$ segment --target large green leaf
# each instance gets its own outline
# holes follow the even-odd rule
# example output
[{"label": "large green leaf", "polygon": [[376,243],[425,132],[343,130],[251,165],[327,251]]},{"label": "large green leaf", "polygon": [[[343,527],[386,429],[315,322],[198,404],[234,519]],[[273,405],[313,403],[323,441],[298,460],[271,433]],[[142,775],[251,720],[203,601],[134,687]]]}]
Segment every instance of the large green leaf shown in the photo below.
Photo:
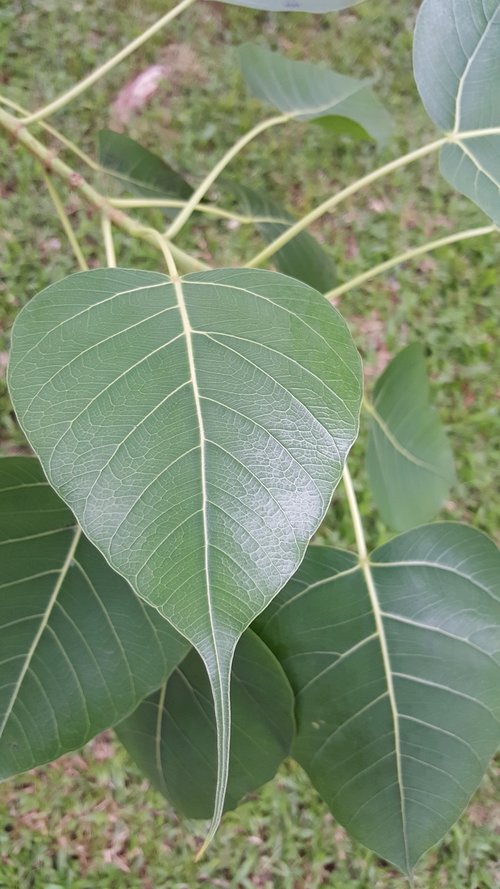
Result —
[{"label": "large green leaf", "polygon": [[371,81],[360,80],[334,72],[322,66],[300,61],[292,61],[277,53],[252,44],[246,44],[239,48],[239,54],[242,73],[253,95],[296,120],[301,121],[316,121],[334,131],[362,138],[372,138],[382,141],[390,136],[392,129],[391,118],[370,87]]},{"label": "large green leaf", "polygon": [[358,4],[364,0],[219,0],[217,1],[232,5],[243,6],[248,8],[278,12],[295,12],[324,13],[341,10]]},{"label": "large green leaf", "polygon": [[[452,141],[443,148],[441,154],[441,172],[450,183],[478,204],[496,223],[500,225],[500,71],[500,0],[424,0],[417,19],[414,46],[414,69],[419,92],[429,115],[438,126],[451,134]],[[478,135],[466,137],[474,131]]]},{"label": "large green leaf", "polygon": [[[209,818],[213,810],[217,775],[217,738],[213,704],[206,672],[197,652],[192,651],[160,690],[141,703],[135,712],[117,727],[118,736],[131,755],[156,788],[166,796],[184,816],[194,818]],[[255,634],[249,630],[244,633],[237,647],[232,674],[232,740],[225,810],[235,808],[244,795],[254,791],[273,777],[282,760],[289,755],[294,731],[293,707],[294,697],[286,676],[273,654]]]},{"label": "large green leaf", "polygon": [[152,609],[141,602],[122,578],[112,571],[98,551],[85,538],[79,538],[75,518],[47,483],[37,460],[29,457],[0,458],[0,780],[34,767],[81,746],[95,734],[125,717],[185,656],[188,644]]},{"label": "large green leaf", "polygon": [[418,344],[412,344],[400,352],[388,366],[375,385],[373,404],[367,406],[372,419],[367,451],[367,465],[370,484],[376,504],[386,524],[401,532],[434,518],[446,498],[455,479],[453,456],[445,431],[429,399],[429,390],[423,348]]},{"label": "large green leaf", "polygon": [[344,321],[314,289],[274,272],[230,269],[198,273],[174,280],[155,272],[115,269],[79,273],[45,289],[22,310],[14,327],[9,379],[13,401],[22,427],[40,458],[51,483],[75,512],[86,534],[143,598],[158,609],[196,647],[207,667],[214,696],[219,733],[219,781],[214,826],[220,818],[227,775],[230,728],[229,681],[234,648],[242,632],[294,573],[340,479],[345,458],[357,434],[361,387],[359,357]]},{"label": "large green leaf", "polygon": [[466,806],[500,740],[500,560],[497,548],[486,536],[466,526],[442,523],[413,529],[372,554],[370,587],[351,554],[322,547],[311,547],[298,573],[257,622],[256,629],[282,663],[296,694],[297,733],[294,753],[337,818],[353,836],[408,873],[423,853],[442,837]]},{"label": "large green leaf", "polygon": [[[130,191],[146,198],[168,198],[186,200],[191,196],[192,188],[186,180],[163,160],[126,135],[109,130],[102,130],[97,133],[98,161],[101,166]],[[165,213],[170,216],[175,216],[179,211],[166,209]]]},{"label": "large green leaf", "polygon": [[[274,254],[274,261],[281,272],[299,280],[323,293],[332,288],[336,282],[335,266],[332,259],[316,239],[304,230]],[[241,196],[244,207],[249,213],[266,220],[255,224],[268,244],[273,241],[293,224],[294,220],[289,214],[265,195],[242,186],[234,190]]]}]

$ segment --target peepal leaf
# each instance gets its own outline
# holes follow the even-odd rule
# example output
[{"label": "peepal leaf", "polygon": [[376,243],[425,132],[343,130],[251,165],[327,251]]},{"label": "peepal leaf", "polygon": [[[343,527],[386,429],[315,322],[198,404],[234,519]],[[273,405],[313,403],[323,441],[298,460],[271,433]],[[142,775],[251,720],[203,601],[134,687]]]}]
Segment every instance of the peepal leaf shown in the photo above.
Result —
[{"label": "peepal leaf", "polygon": [[310,538],[322,520],[357,432],[361,387],[359,357],[345,322],[314,289],[274,272],[231,269],[192,274],[173,281],[165,275],[146,271],[115,269],[79,273],[45,289],[22,310],[14,327],[9,379],[11,394],[21,425],[40,458],[51,483],[76,514],[86,534],[119,573],[193,644],[206,664],[213,693],[218,730],[219,779],[213,826],[220,820],[227,777],[230,730],[230,672],[235,646],[242,632],[297,569]]},{"label": "peepal leaf", "polygon": [[[217,777],[217,739],[213,704],[206,672],[198,654],[193,650],[171,676],[162,688],[142,702],[134,713],[117,727],[118,737],[154,786],[170,800],[179,812],[190,818],[208,818],[212,814]],[[224,810],[235,808],[243,796],[256,790],[274,776],[283,759],[289,755],[294,731],[294,698],[286,676],[272,653],[252,631],[247,630],[237,646],[232,674],[232,736],[228,786]]]},{"label": "peepal leaf", "polygon": [[362,80],[339,74],[322,66],[300,61],[294,61],[256,45],[246,44],[238,49],[242,73],[252,94],[297,121],[313,121],[319,123],[335,132],[343,133],[359,138],[372,138],[378,141],[384,141],[390,136],[392,129],[391,118],[370,87],[371,81]]},{"label": "peepal leaf", "polygon": [[430,402],[423,347],[415,343],[402,350],[390,363],[375,385],[373,405],[367,405],[371,420],[366,459],[370,485],[377,507],[386,523],[397,530],[402,531],[431,520],[440,509],[455,479],[453,457],[448,439],[437,413]]},{"label": "peepal leaf", "polygon": [[371,557],[371,590],[352,554],[324,547],[311,547],[298,573],[259,619],[255,628],[285,668],[296,695],[297,733],[293,753],[335,816],[351,835],[409,874],[423,853],[443,836],[467,805],[500,741],[500,558],[495,544],[480,532],[462,525],[440,523],[414,529],[376,550]]},{"label": "peepal leaf", "polygon": [[113,572],[100,553],[84,537],[79,537],[75,517],[48,484],[36,459],[28,457],[3,457],[0,466],[0,780],[49,761],[78,748],[102,730],[124,718],[186,655],[188,644],[155,611],[140,601],[123,579]]},{"label": "peepal leaf", "polygon": [[414,66],[416,82],[425,108],[436,125],[450,133],[450,142],[441,149],[441,172],[448,182],[475,202],[496,224],[500,225],[500,66],[500,0],[425,0],[418,14],[414,44]]},{"label": "peepal leaf", "polygon": [[[98,156],[99,164],[130,191],[146,198],[158,198],[186,200],[191,196],[192,189],[187,181],[161,158],[148,150],[126,135],[109,130],[102,130],[97,133]],[[166,208],[165,213],[170,216],[177,214],[178,210]]]},{"label": "peepal leaf", "polygon": [[248,8],[278,12],[295,12],[324,13],[341,10],[358,4],[364,0],[217,0],[220,2],[232,5],[243,6]]},{"label": "peepal leaf", "polygon": [[[323,294],[334,286],[336,279],[335,267],[332,259],[316,239],[307,232],[302,232],[274,254],[274,261],[280,271],[307,284]],[[257,222],[257,227],[267,243],[271,243],[295,222],[282,208],[264,195],[245,187],[239,186],[236,191],[242,198],[244,206],[248,212],[268,221]]]}]

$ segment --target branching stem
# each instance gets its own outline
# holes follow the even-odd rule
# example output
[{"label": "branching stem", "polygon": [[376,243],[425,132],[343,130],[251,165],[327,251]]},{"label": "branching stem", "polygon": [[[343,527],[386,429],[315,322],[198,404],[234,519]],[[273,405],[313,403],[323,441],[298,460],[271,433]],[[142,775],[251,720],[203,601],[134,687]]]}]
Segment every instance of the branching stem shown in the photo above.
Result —
[{"label": "branching stem", "polygon": [[79,266],[82,271],[88,270],[88,265],[79,244],[69,218],[57,192],[49,176],[44,169],[43,174],[44,181],[56,212]]}]

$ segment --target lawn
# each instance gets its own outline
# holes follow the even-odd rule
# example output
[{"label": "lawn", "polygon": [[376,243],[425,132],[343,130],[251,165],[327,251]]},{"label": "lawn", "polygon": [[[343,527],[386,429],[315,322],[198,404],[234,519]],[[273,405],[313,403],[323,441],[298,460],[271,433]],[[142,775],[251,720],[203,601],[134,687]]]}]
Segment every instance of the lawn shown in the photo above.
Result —
[{"label": "lawn", "polygon": [[[417,2],[373,0],[337,15],[314,17],[258,13],[199,0],[193,9],[55,117],[53,122],[90,154],[95,154],[95,132],[102,127],[117,127],[159,153],[195,183],[234,140],[268,112],[246,96],[232,47],[252,39],[298,58],[321,61],[342,72],[376,79],[375,87],[396,120],[395,137],[383,148],[333,137],[320,127],[295,124],[272,131],[250,145],[231,166],[228,175],[268,194],[298,214],[380,164],[436,136],[420,104],[411,74],[411,40]],[[289,889],[404,886],[392,869],[349,840],[332,818],[296,766],[288,765],[257,797],[226,818],[207,859],[197,866],[193,860],[200,825],[180,824],[172,810],[147,785],[107,734],[81,752],[0,787],[0,889],[84,889],[189,889],[196,886]],[[442,517],[468,522],[492,535],[498,527],[499,505],[491,495],[499,483],[495,405],[500,367],[495,347],[500,276],[499,241],[486,237],[421,258],[344,295],[337,304],[349,322],[365,360],[368,390],[390,356],[406,343],[417,340],[426,345],[434,398],[449,432],[456,455],[458,481]],[[68,6],[60,0],[12,1],[0,10],[0,65],[5,96],[33,109],[55,97],[165,12],[165,0],[88,0]],[[434,157],[383,180],[313,228],[334,258],[341,282],[419,242],[485,223],[481,212],[441,181]],[[19,308],[38,290],[76,269],[38,170],[32,159],[2,142],[1,198],[0,370],[6,366],[9,330]],[[417,871],[416,887],[491,888],[498,884],[500,809],[495,799],[495,774],[493,768],[467,814]],[[202,260],[221,266],[248,259],[259,247],[258,236],[247,227],[197,219],[181,236],[181,246],[195,249]],[[140,72],[159,63],[167,72],[154,96],[124,123],[113,102],[121,88]],[[74,193],[60,192],[91,267],[104,263],[98,222]],[[371,544],[389,536],[364,489],[363,431],[351,459]],[[353,545],[342,493],[337,494],[319,537],[330,542]],[[5,388],[0,381],[0,451],[8,454],[25,447],[15,423]],[[116,240],[119,265],[160,268],[158,254],[118,233]],[[210,193],[223,207],[232,204],[227,178]],[[150,211],[143,218],[161,222],[160,211]]]}]

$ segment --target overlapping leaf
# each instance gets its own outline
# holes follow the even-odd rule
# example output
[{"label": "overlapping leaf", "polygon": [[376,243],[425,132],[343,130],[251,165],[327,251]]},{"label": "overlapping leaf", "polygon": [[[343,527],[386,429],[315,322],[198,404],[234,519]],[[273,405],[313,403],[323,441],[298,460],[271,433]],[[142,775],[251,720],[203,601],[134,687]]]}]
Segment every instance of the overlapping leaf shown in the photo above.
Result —
[{"label": "overlapping leaf", "polygon": [[[331,257],[313,236],[304,231],[294,238],[274,255],[274,261],[281,272],[299,280],[323,293],[332,288],[336,280],[335,266]],[[272,242],[292,225],[294,220],[278,205],[262,194],[245,187],[239,186],[236,191],[241,197],[246,211],[263,220],[255,224],[267,243]]]},{"label": "overlapping leaf", "polygon": [[281,661],[296,694],[297,737],[293,752],[336,817],[353,836],[408,873],[423,853],[442,837],[465,808],[500,740],[500,560],[497,548],[486,536],[466,526],[445,523],[424,526],[401,535],[372,554],[370,585],[351,554],[323,547],[311,547],[298,573],[258,620],[255,628]]},{"label": "overlapping leaf", "polygon": [[[161,158],[148,150],[126,135],[109,130],[100,130],[97,137],[98,155],[99,164],[130,191],[146,198],[158,198],[188,200],[193,190],[187,181]],[[170,216],[175,216],[178,210],[166,208],[165,213]]]},{"label": "overlapping leaf", "polygon": [[[213,810],[217,775],[217,742],[213,703],[206,672],[198,655],[193,650],[172,675],[162,688],[142,702],[135,712],[117,727],[118,737],[155,787],[167,797],[182,814],[193,818],[209,818]],[[294,699],[289,683],[280,665],[267,647],[251,630],[244,633],[237,647],[232,675],[232,741],[225,809],[235,808],[242,797],[272,778],[281,762],[290,752],[294,729],[293,709]]]},{"label": "overlapping leaf", "polygon": [[424,353],[420,344],[412,344],[398,354],[389,365],[375,385],[373,403],[369,410],[372,419],[367,450],[367,465],[370,483],[376,504],[385,522],[400,532],[434,518],[448,495],[455,478],[452,452],[444,429],[437,414],[430,403]]},{"label": "overlapping leaf", "polygon": [[381,142],[390,136],[392,129],[391,118],[370,87],[370,81],[363,81],[337,73],[322,66],[300,61],[294,61],[256,45],[246,44],[239,48],[240,65],[243,75],[253,95],[297,121],[314,121],[336,132],[343,133],[360,138],[372,138]]},{"label": "overlapping leaf", "polygon": [[500,0],[424,0],[418,16],[414,44],[414,69],[419,92],[429,115],[440,128],[452,134],[452,141],[443,148],[441,154],[441,172],[450,183],[478,204],[496,223],[500,225],[500,76]]},{"label": "overlapping leaf", "polygon": [[74,516],[46,482],[37,459],[26,457],[0,458],[0,780],[34,767],[79,747],[100,731],[125,717],[185,656],[188,644],[155,612],[136,597],[126,582],[112,571],[98,551],[85,538],[79,538]]},{"label": "overlapping leaf", "polygon": [[344,459],[357,434],[361,386],[359,357],[344,321],[314,289],[274,272],[230,269],[195,274],[173,281],[160,273],[117,269],[80,273],[47,288],[25,307],[15,323],[8,384],[20,422],[41,460],[51,483],[75,512],[85,532],[117,570],[197,648],[207,667],[214,697],[219,735],[219,781],[214,825],[221,814],[227,773],[230,726],[229,685],[233,652],[240,634],[298,568],[309,539],[322,519],[343,468]]}]

